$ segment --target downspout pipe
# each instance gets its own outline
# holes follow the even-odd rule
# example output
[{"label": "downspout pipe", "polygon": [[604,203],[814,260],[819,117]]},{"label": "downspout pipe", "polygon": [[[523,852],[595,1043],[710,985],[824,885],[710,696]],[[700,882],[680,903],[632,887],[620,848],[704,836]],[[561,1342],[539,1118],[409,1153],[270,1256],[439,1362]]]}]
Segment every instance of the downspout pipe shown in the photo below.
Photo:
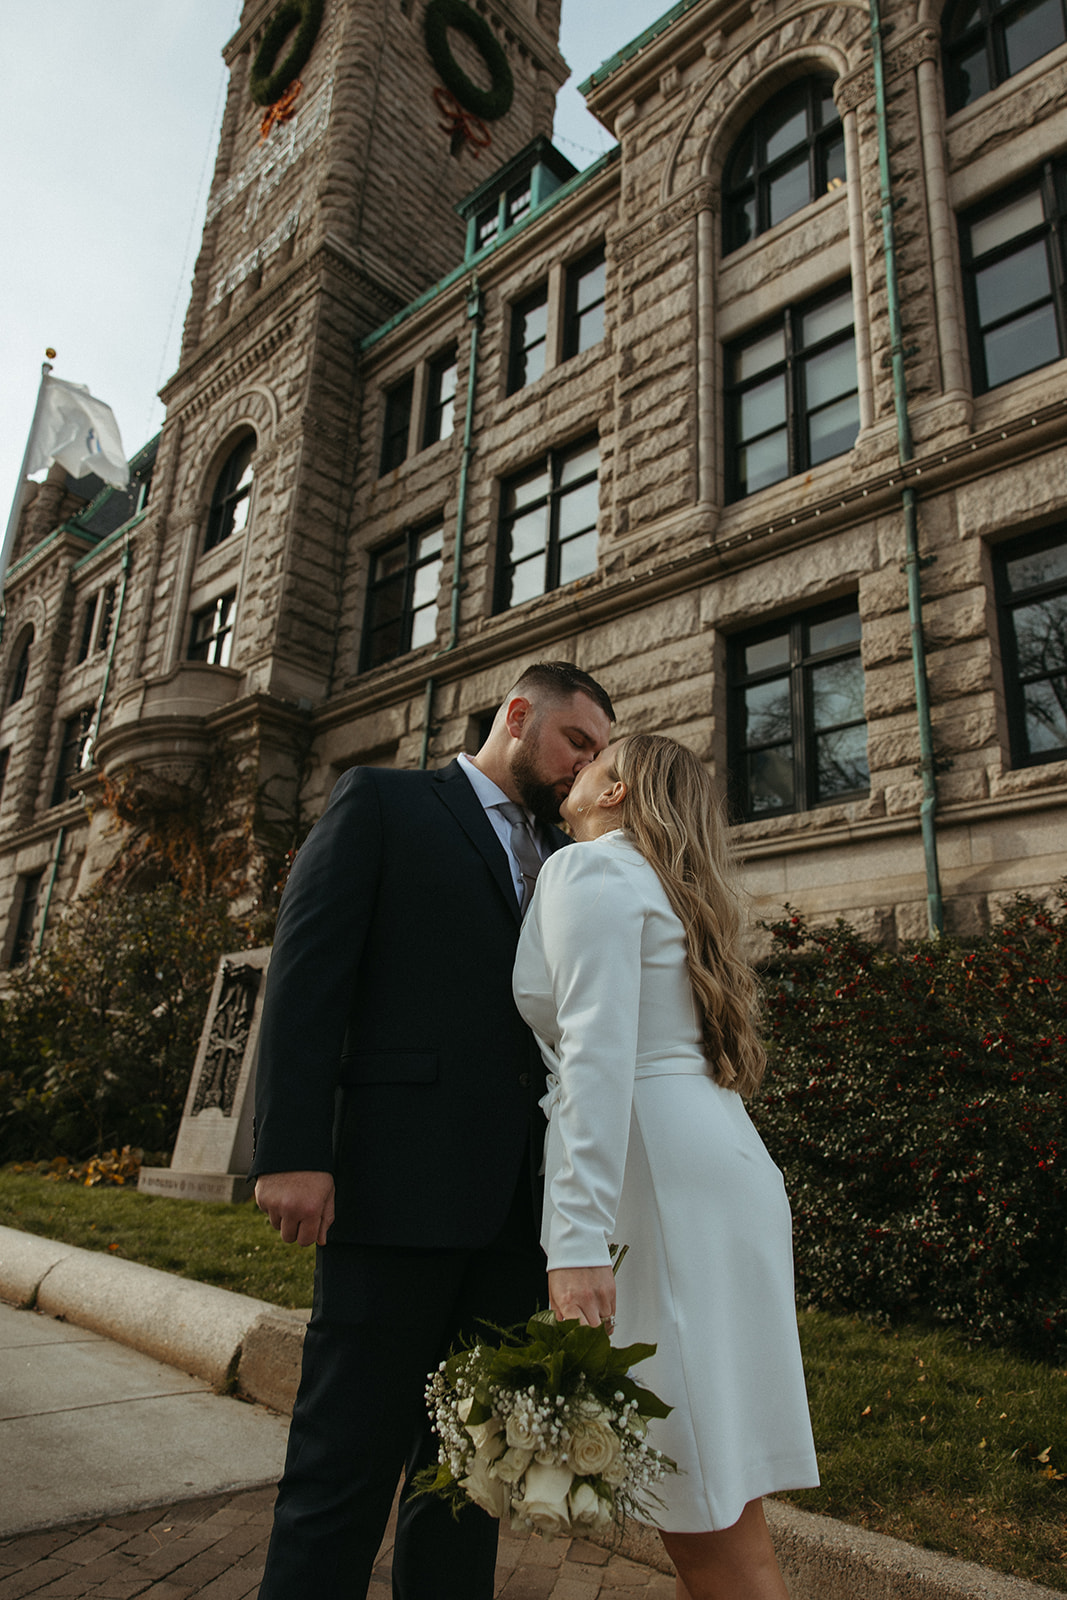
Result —
[{"label": "downspout pipe", "polygon": [[34,955],[39,955],[43,947],[49,917],[49,913],[57,878],[65,837],[66,828],[62,825],[58,832],[51,865],[49,880],[37,935],[34,944]]},{"label": "downspout pipe", "polygon": [[[936,766],[922,621],[921,560],[919,553],[916,493],[910,485],[901,489],[906,543],[905,563],[913,666],[920,747],[920,775],[922,783],[920,818],[926,877],[928,925],[931,936],[940,936],[945,926],[936,844]],[[891,343],[891,363],[899,459],[902,465],[914,456],[908,407],[893,218],[893,207],[888,144],[883,37],[879,0],[869,0],[879,164],[880,202],[886,270],[886,283]]]},{"label": "downspout pipe", "polygon": [[[470,336],[467,391],[463,441],[458,488],[450,610],[450,629],[447,642],[436,655],[441,656],[453,650],[458,642],[470,467],[475,448],[473,441],[475,401],[478,366],[478,352],[482,305],[482,294],[475,275],[471,277],[467,294],[467,314],[470,325]],[[419,766],[424,770],[428,762],[436,678],[433,674],[426,681],[422,743]]]}]

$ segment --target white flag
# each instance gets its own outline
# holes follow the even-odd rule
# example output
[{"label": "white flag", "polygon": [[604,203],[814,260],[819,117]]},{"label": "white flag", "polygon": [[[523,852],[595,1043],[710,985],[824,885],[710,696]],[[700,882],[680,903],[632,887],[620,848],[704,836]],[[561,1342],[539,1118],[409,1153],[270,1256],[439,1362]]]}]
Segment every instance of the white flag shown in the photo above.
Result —
[{"label": "white flag", "polygon": [[92,396],[87,387],[46,376],[42,381],[42,394],[33,432],[28,448],[26,475],[30,474],[57,461],[76,479],[92,472],[109,484],[125,488],[130,475],[117,423],[111,408]]}]

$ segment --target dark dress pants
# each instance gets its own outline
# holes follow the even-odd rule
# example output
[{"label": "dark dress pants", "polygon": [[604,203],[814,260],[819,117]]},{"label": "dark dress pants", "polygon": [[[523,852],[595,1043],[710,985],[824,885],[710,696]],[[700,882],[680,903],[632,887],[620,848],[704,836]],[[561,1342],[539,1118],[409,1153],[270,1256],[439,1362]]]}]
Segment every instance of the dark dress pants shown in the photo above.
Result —
[{"label": "dark dress pants", "polygon": [[[305,1339],[301,1384],[294,1410],[260,1600],[364,1600],[402,1469],[406,1487],[414,1473],[437,1460],[437,1439],[431,1432],[425,1401],[426,1380],[459,1337],[478,1333],[480,1319],[506,1326],[524,1320],[547,1301],[545,1262],[536,1237],[528,1176],[524,1172],[506,1226],[490,1247],[464,1251],[396,1250],[330,1243],[317,1253],[314,1312]],[[499,1523],[476,1507],[464,1508],[457,1520],[443,1501],[424,1496],[401,1504],[393,1558],[393,1600],[492,1600]]]}]

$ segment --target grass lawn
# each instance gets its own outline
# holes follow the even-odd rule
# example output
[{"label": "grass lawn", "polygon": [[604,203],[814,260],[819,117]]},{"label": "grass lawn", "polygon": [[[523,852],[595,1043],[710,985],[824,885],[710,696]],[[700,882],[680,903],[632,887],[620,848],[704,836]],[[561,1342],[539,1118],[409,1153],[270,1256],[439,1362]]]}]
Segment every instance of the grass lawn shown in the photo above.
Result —
[{"label": "grass lawn", "polygon": [[[796,1505],[1062,1589],[1067,1582],[1067,1372],[1020,1359],[1004,1351],[973,1350],[945,1330],[908,1326],[883,1330],[853,1318],[808,1311],[800,1319],[814,1428],[823,1479],[822,1488],[785,1497]],[[310,1305],[313,1253],[284,1245],[255,1208],[174,1200],[117,1188],[85,1188],[71,1182],[58,1183],[9,1169],[0,1171],[0,1224],[111,1253],[289,1307]]]}]

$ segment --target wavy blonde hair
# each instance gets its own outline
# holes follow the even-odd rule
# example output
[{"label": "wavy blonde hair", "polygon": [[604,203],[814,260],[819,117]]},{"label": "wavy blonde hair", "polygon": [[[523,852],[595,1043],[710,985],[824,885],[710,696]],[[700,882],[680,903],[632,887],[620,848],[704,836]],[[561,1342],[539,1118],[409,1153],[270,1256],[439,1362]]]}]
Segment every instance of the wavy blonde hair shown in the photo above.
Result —
[{"label": "wavy blonde hair", "polygon": [[759,990],[754,972],[741,953],[742,913],[736,870],[728,847],[722,810],[705,767],[690,749],[663,735],[636,734],[619,741],[614,754],[614,774],[627,786],[619,817],[625,831],[655,871],[684,929],[690,978],[702,1019],[703,1047],[715,1081],[747,1097],[759,1088],[767,1059],[757,1028]]}]

